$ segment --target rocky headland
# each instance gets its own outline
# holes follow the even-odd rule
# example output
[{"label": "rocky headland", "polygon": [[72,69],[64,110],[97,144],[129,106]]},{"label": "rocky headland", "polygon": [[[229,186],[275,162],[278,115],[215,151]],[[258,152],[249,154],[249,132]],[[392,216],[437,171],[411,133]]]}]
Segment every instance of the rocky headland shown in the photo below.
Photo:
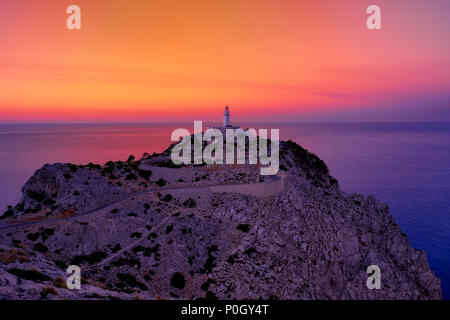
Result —
[{"label": "rocky headland", "polygon": [[[281,141],[280,146],[280,172],[275,176],[261,176],[258,165],[225,165],[175,166],[169,160],[170,148],[162,153],[98,165],[51,164],[40,167],[22,188],[22,200],[15,206],[9,208],[0,218],[0,299],[315,299],[442,299],[440,281],[430,269],[424,252],[414,249],[389,212],[388,206],[372,197],[342,192],[323,161],[291,141]],[[66,289],[67,265],[81,266],[82,281],[81,290]],[[366,268],[375,264],[381,269],[381,289],[368,290]]]}]

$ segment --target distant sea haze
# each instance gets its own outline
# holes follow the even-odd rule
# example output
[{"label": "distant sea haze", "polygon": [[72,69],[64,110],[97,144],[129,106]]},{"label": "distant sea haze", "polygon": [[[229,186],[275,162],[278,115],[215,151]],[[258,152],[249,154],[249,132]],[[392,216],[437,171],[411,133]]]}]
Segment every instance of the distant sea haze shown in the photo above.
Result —
[{"label": "distant sea haze", "polygon": [[[295,141],[325,161],[331,173],[339,182],[341,189],[350,193],[374,194],[378,199],[387,203],[396,221],[408,236],[413,246],[426,252],[432,269],[442,281],[444,298],[450,300],[450,123],[291,123],[287,124],[269,123],[235,123],[243,128],[279,128],[281,139]],[[126,160],[131,153],[138,158],[145,152],[151,153],[163,151],[171,142],[169,137],[175,128],[186,128],[193,132],[192,123],[153,124],[0,124],[0,207],[3,211],[7,205],[15,205],[20,198],[20,189],[34,171],[47,163],[64,162],[83,164],[91,162],[102,164],[110,160]]]}]

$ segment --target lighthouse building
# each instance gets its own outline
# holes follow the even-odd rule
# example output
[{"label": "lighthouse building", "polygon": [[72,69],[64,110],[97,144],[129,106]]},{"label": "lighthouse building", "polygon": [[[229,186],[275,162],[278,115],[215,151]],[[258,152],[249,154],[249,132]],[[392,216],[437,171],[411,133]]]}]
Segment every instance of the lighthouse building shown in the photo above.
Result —
[{"label": "lighthouse building", "polygon": [[228,106],[225,107],[223,123],[223,127],[215,127],[213,128],[221,130],[224,135],[226,131],[224,130],[229,129],[238,129],[241,127],[231,125],[230,116],[230,110]]},{"label": "lighthouse building", "polygon": [[230,122],[230,118],[229,107],[227,106],[225,107],[224,118],[224,127],[229,127],[231,126]]}]

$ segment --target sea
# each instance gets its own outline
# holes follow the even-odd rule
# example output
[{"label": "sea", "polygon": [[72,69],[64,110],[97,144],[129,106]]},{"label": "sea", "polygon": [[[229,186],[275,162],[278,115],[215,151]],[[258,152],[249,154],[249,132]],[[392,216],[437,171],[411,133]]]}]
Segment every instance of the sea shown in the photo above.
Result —
[{"label": "sea", "polygon": [[[239,124],[243,128],[256,128],[279,129],[281,140],[291,139],[324,160],[333,176],[337,179],[342,190],[349,193],[372,194],[389,205],[391,213],[414,247],[425,251],[432,269],[441,280],[444,298],[450,300],[450,123],[388,123],[251,123]],[[35,124],[0,124],[0,214],[10,205],[15,205],[20,199],[22,186],[35,170],[48,163],[67,162],[78,164],[96,163],[103,164],[110,160],[126,160],[130,154],[138,158],[144,153],[162,152],[171,142],[171,134],[174,129],[185,128],[193,132],[193,123],[133,123]]]}]

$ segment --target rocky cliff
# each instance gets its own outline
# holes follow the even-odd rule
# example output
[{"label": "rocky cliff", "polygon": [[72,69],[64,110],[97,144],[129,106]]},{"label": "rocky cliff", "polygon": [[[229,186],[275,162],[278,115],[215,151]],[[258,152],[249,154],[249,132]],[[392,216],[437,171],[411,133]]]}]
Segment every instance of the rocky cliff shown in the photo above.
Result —
[{"label": "rocky cliff", "polygon": [[[430,269],[424,252],[414,249],[389,212],[387,205],[370,196],[350,195],[340,191],[337,180],[330,176],[324,162],[291,141],[280,143],[280,171],[276,177],[261,177],[258,166],[244,165],[215,165],[176,167],[168,161],[169,148],[163,154],[146,155],[138,161],[131,157],[127,161],[109,162],[103,166],[92,164],[81,166],[70,164],[47,165],[37,171],[24,186],[21,203],[7,210],[0,218],[0,298],[13,299],[47,298],[56,299],[122,298],[171,299],[219,298],[224,299],[441,299],[440,281]],[[65,287],[67,265],[80,265],[83,279],[81,290],[70,290]],[[369,290],[366,285],[368,265],[378,265],[381,272],[381,289]]]}]

